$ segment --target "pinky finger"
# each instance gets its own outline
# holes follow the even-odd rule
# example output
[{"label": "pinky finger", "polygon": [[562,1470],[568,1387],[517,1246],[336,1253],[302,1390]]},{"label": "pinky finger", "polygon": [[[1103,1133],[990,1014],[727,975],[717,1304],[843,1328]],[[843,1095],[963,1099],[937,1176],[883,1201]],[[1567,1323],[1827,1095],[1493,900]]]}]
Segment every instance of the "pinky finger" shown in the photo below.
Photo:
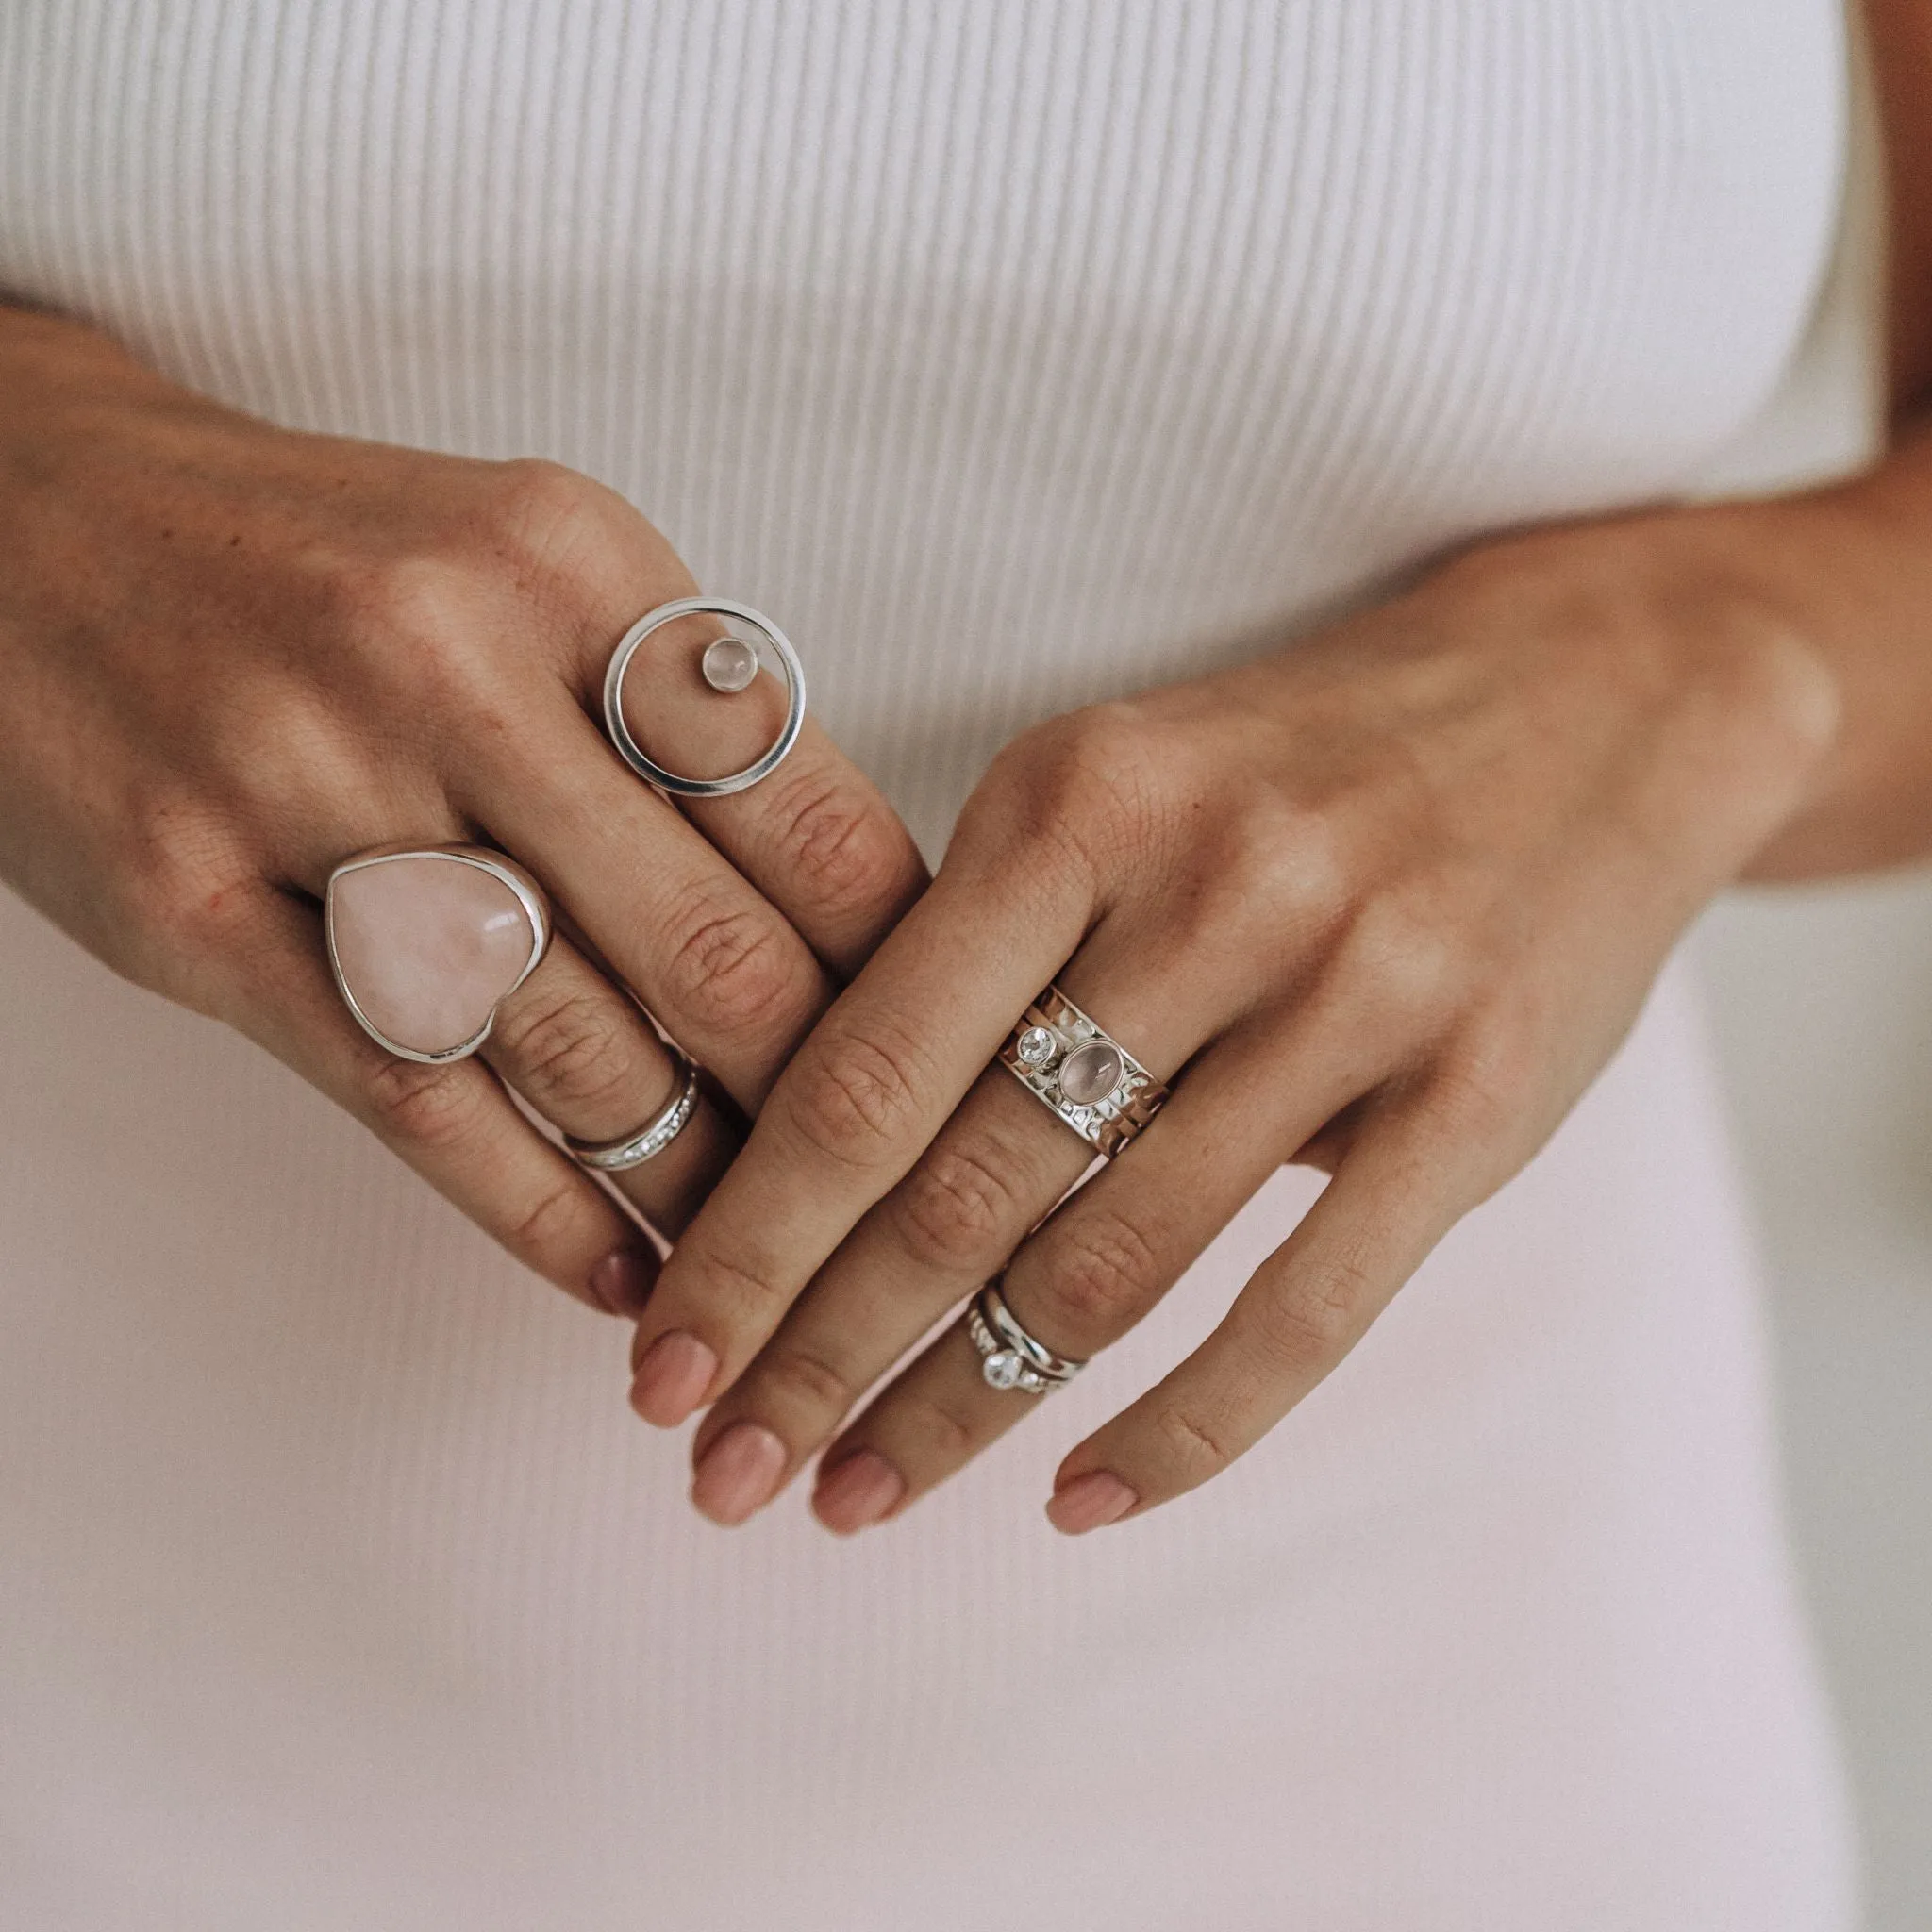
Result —
[{"label": "pinky finger", "polygon": [[657,1276],[658,1257],[647,1237],[576,1166],[534,1130],[487,1067],[475,1058],[430,1066],[390,1056],[365,1035],[343,1007],[327,970],[321,916],[291,898],[273,893],[262,902],[247,951],[251,968],[224,1016],[357,1118],[463,1213],[529,1268],[573,1296],[603,1311],[634,1315]]},{"label": "pinky finger", "polygon": [[1216,1476],[1259,1440],[1340,1363],[1457,1218],[1481,1194],[1441,1160],[1440,1140],[1424,1132],[1418,1117],[1389,1116],[1363,1130],[1323,1193],[1288,1241],[1261,1265],[1211,1335],[1159,1383],[1066,1456],[1046,1511],[1055,1528],[1078,1535],[1148,1510]]}]

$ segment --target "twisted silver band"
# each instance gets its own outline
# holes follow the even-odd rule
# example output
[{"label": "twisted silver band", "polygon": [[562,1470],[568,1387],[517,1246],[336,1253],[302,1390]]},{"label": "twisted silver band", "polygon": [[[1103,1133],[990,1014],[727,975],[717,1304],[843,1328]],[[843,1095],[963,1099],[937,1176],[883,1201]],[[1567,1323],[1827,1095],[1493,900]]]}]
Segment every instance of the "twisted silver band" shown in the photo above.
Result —
[{"label": "twisted silver band", "polygon": [[1058,1356],[1023,1327],[1008,1308],[996,1285],[987,1284],[968,1306],[964,1325],[981,1357],[982,1376],[991,1387],[1040,1395],[1071,1380],[1087,1363]]},{"label": "twisted silver band", "polygon": [[[731,600],[698,596],[673,601],[652,610],[631,626],[614,650],[607,671],[604,689],[604,717],[610,741],[630,768],[654,786],[680,796],[720,798],[746,790],[773,773],[791,752],[802,728],[806,706],[805,674],[794,648],[774,624],[748,605]],[[733,617],[758,632],[768,641],[781,667],[788,690],[788,713],[775,741],[763,755],[740,772],[714,779],[691,778],[659,766],[639,746],[622,712],[623,679],[639,648],[658,627],[683,616],[702,613]],[[706,653],[705,675],[714,690],[728,692],[748,688],[756,672],[755,663],[745,668],[714,666],[715,645]]]},{"label": "twisted silver band", "polygon": [[693,1114],[699,1093],[697,1069],[676,1047],[671,1047],[683,1076],[672,1097],[654,1118],[630,1134],[609,1141],[592,1142],[566,1136],[565,1148],[582,1168],[601,1173],[618,1173],[641,1166],[665,1150],[678,1135]]},{"label": "twisted silver band", "polygon": [[997,1058],[1036,1098],[1110,1160],[1147,1126],[1169,1096],[1169,1089],[1065,995],[1050,984],[1017,1023]]}]

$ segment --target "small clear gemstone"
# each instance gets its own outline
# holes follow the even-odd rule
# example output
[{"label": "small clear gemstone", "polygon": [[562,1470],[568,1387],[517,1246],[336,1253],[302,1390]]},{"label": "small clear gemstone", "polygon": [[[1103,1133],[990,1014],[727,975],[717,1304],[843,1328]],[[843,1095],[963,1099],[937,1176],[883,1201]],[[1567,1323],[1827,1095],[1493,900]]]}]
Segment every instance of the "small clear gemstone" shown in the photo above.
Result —
[{"label": "small clear gemstone", "polygon": [[982,1371],[985,1381],[994,1389],[1010,1390],[1020,1383],[1024,1366],[1019,1355],[1014,1350],[1001,1349],[983,1358]]},{"label": "small clear gemstone", "polygon": [[1089,1107],[1111,1095],[1125,1072],[1124,1059],[1116,1046],[1103,1041],[1094,1041],[1074,1049],[1060,1065],[1058,1082],[1061,1093],[1071,1104]]},{"label": "small clear gemstone", "polygon": [[749,687],[758,674],[758,662],[755,647],[740,639],[727,636],[715,641],[707,646],[701,661],[702,673],[708,684],[714,690],[726,694],[741,692]]},{"label": "small clear gemstone", "polygon": [[1017,1056],[1023,1064],[1031,1068],[1041,1068],[1053,1058],[1056,1043],[1053,1034],[1043,1027],[1035,1026],[1028,1029],[1021,1035],[1016,1046]]}]

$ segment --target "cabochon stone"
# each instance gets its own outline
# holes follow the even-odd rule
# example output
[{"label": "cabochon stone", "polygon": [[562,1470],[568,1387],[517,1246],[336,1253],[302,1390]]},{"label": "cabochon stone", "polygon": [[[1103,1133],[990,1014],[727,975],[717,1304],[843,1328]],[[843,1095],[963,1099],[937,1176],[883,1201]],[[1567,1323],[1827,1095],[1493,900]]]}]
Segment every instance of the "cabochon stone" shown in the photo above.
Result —
[{"label": "cabochon stone", "polygon": [[422,1053],[443,1053],[474,1040],[526,966],[535,937],[527,914],[510,887],[482,869],[446,855],[425,853],[372,863],[340,875],[330,892],[328,913],[338,967],[358,1006],[378,1030],[398,1044]]}]

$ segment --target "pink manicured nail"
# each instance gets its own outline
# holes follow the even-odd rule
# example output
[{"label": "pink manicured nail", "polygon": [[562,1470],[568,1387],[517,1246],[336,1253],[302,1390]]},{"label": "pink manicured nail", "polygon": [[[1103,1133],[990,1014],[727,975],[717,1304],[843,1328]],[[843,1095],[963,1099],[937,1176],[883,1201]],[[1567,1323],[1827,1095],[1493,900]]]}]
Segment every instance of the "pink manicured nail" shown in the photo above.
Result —
[{"label": "pink manicured nail", "polygon": [[658,1271],[656,1258],[633,1250],[620,1250],[602,1258],[592,1270],[588,1282],[591,1292],[611,1313],[635,1317],[641,1312]]},{"label": "pink manicured nail", "polygon": [[814,1512],[826,1527],[841,1535],[850,1535],[879,1521],[897,1504],[907,1490],[905,1479],[888,1461],[872,1450],[861,1450],[845,1459],[822,1478],[811,1502]]},{"label": "pink manicured nail", "polygon": [[1135,1491],[1110,1472],[1093,1471],[1079,1477],[1054,1495],[1045,1507],[1051,1524],[1064,1534],[1078,1535],[1115,1523],[1134,1507],[1139,1499]]},{"label": "pink manicured nail", "polygon": [[771,1430],[744,1421],[730,1427],[708,1448],[697,1467],[691,1491],[691,1503],[711,1521],[729,1527],[742,1523],[770,1499],[781,1476],[787,1457],[786,1446]]},{"label": "pink manicured nail", "polygon": [[630,1398],[632,1407],[645,1420],[660,1427],[674,1427],[683,1423],[703,1398],[716,1374],[719,1360],[711,1349],[685,1331],[673,1331],[658,1338],[650,1347],[637,1369]]}]

